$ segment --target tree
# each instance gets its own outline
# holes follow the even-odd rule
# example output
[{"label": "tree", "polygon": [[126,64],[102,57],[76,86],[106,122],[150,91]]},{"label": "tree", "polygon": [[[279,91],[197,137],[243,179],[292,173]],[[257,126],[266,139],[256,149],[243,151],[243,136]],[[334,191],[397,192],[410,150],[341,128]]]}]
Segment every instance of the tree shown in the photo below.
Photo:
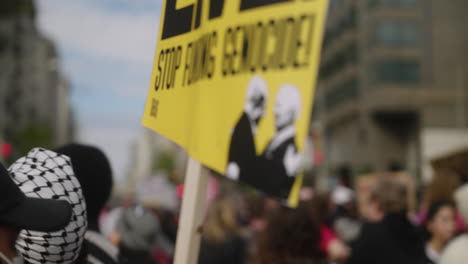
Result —
[{"label": "tree", "polygon": [[156,155],[153,164],[153,172],[163,172],[168,174],[168,175],[172,173],[174,171],[175,167],[175,162],[172,154],[168,152],[162,152]]},{"label": "tree", "polygon": [[36,147],[40,147],[44,148],[49,149],[53,148],[53,143],[52,130],[48,127],[42,124],[32,123],[20,130],[13,140],[13,154],[12,158],[15,160],[19,157],[24,155],[28,153],[32,149]]}]

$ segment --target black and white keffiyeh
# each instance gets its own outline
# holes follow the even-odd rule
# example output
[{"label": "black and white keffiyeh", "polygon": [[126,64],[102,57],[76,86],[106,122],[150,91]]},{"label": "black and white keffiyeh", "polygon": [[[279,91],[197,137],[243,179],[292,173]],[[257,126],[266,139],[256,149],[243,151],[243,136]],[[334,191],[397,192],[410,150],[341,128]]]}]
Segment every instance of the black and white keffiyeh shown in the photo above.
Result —
[{"label": "black and white keffiyeh", "polygon": [[72,207],[72,217],[67,227],[60,231],[47,233],[24,230],[21,232],[16,244],[16,248],[26,261],[33,264],[50,263],[72,263],[78,258],[87,227],[86,207],[80,184],[75,176],[72,168],[70,159],[66,156],[41,148],[35,148],[28,153],[28,155],[15,162],[9,169],[11,175],[16,184],[19,186],[26,196],[38,198],[58,199],[67,201]]}]

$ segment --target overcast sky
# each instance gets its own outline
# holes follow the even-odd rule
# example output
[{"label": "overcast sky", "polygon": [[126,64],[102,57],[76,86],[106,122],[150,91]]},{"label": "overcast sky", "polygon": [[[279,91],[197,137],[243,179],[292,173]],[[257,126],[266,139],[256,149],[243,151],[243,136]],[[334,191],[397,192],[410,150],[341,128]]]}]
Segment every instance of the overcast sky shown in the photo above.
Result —
[{"label": "overcast sky", "polygon": [[143,130],[140,124],[150,77],[158,30],[161,0],[86,0],[74,1],[52,0],[37,0],[39,14],[38,19],[40,30],[55,42],[60,54],[61,68],[71,85],[71,101],[76,115],[79,140],[83,142],[98,145],[110,156],[116,178],[122,180],[127,170],[129,150],[131,144]]}]

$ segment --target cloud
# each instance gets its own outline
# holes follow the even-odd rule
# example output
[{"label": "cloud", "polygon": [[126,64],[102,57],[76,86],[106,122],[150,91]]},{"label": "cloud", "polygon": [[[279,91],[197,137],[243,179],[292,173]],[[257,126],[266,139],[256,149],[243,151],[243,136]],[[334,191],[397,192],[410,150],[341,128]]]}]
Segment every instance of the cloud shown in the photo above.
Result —
[{"label": "cloud", "polygon": [[[112,6],[109,0],[97,4],[101,1],[70,1],[48,0],[39,0],[39,27],[50,37],[59,42],[59,46],[79,50],[84,53],[133,62],[146,63],[152,63],[159,26],[159,9],[148,9],[124,13],[118,7],[119,0]],[[136,6],[140,1],[131,0]],[[149,1],[141,1],[140,6],[145,4]],[[104,3],[108,2],[107,9]]]}]

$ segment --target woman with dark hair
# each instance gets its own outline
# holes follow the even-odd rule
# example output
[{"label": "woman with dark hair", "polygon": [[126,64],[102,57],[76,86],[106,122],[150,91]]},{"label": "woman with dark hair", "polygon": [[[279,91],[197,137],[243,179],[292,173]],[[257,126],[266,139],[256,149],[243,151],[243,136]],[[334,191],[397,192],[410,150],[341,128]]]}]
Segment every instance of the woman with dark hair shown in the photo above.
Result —
[{"label": "woman with dark hair", "polygon": [[[443,169],[439,169],[436,173],[433,180],[427,187],[425,191],[420,211],[418,215],[417,223],[422,226],[426,221],[427,214],[429,209],[430,205],[439,201],[454,201],[454,196],[455,190],[461,186],[461,182],[460,177],[457,173],[451,170]],[[465,225],[463,219],[457,211],[456,216],[456,223],[457,231],[461,232],[465,230]]]},{"label": "woman with dark hair", "polygon": [[456,232],[456,212],[455,203],[448,201],[437,201],[430,205],[424,225],[424,231],[426,242],[426,255],[430,263],[435,264],[439,262],[440,254],[448,243],[454,236]]},{"label": "woman with dark hair", "polygon": [[328,194],[317,194],[313,199],[308,202],[312,211],[312,215],[317,219],[320,230],[320,244],[319,244],[321,252],[324,253],[327,258],[330,262],[337,263],[342,263],[348,258],[350,254],[350,250],[348,246],[339,238],[335,232],[330,226],[330,218],[329,220],[330,213],[329,211],[331,202]]},{"label": "woman with dark hair", "polygon": [[266,228],[259,239],[258,244],[251,260],[250,264],[313,264],[324,263],[325,256],[320,250],[320,229],[318,220],[313,217],[309,206],[301,205],[297,209],[283,208],[278,209],[271,217],[268,222]]}]

